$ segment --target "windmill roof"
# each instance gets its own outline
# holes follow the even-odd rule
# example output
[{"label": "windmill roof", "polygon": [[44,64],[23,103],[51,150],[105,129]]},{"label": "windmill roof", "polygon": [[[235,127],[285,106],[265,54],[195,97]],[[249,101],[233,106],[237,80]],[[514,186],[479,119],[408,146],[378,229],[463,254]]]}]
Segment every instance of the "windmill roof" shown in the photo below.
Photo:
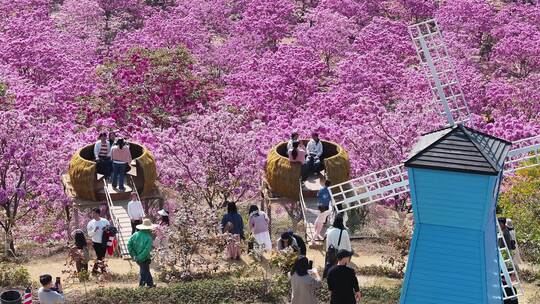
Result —
[{"label": "windmill roof", "polygon": [[459,125],[439,130],[429,133],[423,135],[418,143],[414,146],[410,157],[405,163],[406,167],[428,168],[491,175],[498,175],[503,169],[505,159],[511,143],[507,141],[472,129],[459,124]]}]

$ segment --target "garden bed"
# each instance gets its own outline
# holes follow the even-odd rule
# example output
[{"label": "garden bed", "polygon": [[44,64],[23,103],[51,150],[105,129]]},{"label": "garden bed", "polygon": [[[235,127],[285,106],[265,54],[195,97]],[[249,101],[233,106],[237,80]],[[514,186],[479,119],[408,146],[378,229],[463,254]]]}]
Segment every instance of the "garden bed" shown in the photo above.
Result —
[{"label": "garden bed", "polygon": [[[266,280],[258,279],[241,279],[219,278],[194,281],[150,289],[146,288],[113,288],[96,290],[86,297],[82,294],[73,293],[68,296],[73,299],[77,299],[78,303],[128,304],[145,303],[188,303],[192,304],[229,303],[287,303],[290,295],[287,278],[282,277],[275,279]],[[364,303],[393,304],[399,300],[399,290],[394,288],[390,289],[379,287],[361,288],[364,295]],[[323,286],[318,294],[319,300],[323,303],[329,301],[327,287]]]}]

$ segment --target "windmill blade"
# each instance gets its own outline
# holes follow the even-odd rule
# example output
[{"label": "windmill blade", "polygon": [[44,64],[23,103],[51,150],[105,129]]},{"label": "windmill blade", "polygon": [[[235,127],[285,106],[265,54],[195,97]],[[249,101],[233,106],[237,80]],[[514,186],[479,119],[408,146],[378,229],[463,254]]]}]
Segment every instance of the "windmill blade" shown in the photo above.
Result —
[{"label": "windmill blade", "polygon": [[503,300],[512,299],[516,298],[523,295],[524,293],[523,287],[519,279],[516,267],[509,250],[501,228],[497,219],[496,218],[497,228],[497,232],[499,264],[501,273],[501,286],[503,293]]},{"label": "windmill blade", "polygon": [[409,183],[406,169],[402,164],[395,166],[338,184],[331,186],[330,190],[332,194],[332,206],[336,213],[341,213],[370,204],[390,198],[403,193],[409,192]]},{"label": "windmill blade", "polygon": [[468,121],[470,117],[470,112],[462,91],[461,85],[457,76],[455,68],[448,54],[447,48],[442,35],[435,20],[431,19],[420,23],[409,26],[409,32],[414,44],[419,60],[429,84],[433,96],[435,101],[443,106],[443,111],[440,113],[445,115],[450,126],[454,126],[457,123],[464,123]]},{"label": "windmill blade", "polygon": [[505,164],[505,174],[511,173],[520,170],[534,167],[540,165],[540,135],[538,136],[532,137],[513,142],[512,147],[513,149],[509,151]]}]

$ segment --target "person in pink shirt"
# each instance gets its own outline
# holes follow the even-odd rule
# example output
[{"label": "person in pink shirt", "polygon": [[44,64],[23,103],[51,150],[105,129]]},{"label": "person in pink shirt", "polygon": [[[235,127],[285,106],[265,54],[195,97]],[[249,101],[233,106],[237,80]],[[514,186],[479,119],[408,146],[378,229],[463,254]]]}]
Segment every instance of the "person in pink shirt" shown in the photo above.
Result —
[{"label": "person in pink shirt", "polygon": [[288,154],[290,162],[297,162],[304,165],[306,153],[305,147],[302,144],[302,143],[298,141],[294,141],[291,148],[288,150]]},{"label": "person in pink shirt", "polygon": [[306,149],[300,141],[293,141],[291,148],[288,151],[289,161],[292,163],[297,163],[301,165],[301,176],[303,182],[307,177],[307,167],[305,164],[306,155],[307,155]]},{"label": "person in pink shirt", "polygon": [[111,152],[111,156],[113,163],[112,185],[115,190],[117,185],[120,191],[125,191],[124,182],[125,175],[128,167],[131,163],[132,159],[129,148],[125,143],[125,140],[122,138],[118,139],[116,145],[112,148]]},{"label": "person in pink shirt", "polygon": [[261,248],[266,251],[271,251],[272,245],[269,230],[269,219],[267,215],[263,211],[259,211],[258,207],[255,205],[251,205],[249,208],[249,219],[248,221],[250,229],[256,241]]}]

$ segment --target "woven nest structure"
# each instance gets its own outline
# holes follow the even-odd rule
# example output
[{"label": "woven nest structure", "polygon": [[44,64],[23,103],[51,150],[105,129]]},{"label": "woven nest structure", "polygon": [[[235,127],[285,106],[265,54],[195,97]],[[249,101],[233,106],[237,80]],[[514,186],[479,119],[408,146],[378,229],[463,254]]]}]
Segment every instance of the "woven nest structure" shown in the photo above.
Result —
[{"label": "woven nest structure", "polygon": [[[94,146],[93,144],[84,147],[77,151],[73,156],[70,162],[68,172],[71,184],[76,194],[77,198],[85,200],[94,201],[98,200],[98,193],[103,187],[103,181],[97,180],[96,169],[96,165],[93,152]],[[130,152],[135,162],[136,174],[133,178],[136,187],[141,196],[145,196],[155,188],[155,183],[157,175],[155,160],[151,152],[141,145],[134,143],[129,143]]]},{"label": "woven nest structure", "polygon": [[[265,174],[267,182],[274,194],[295,200],[299,200],[301,165],[297,163],[292,163],[288,160],[287,147],[287,142],[282,142],[271,149],[267,157],[266,170]],[[341,183],[349,180],[350,168],[349,156],[345,150],[339,145],[335,143],[326,141],[321,141],[323,145],[323,157],[326,174],[329,180],[334,184]],[[308,140],[301,140],[306,146]]]}]

